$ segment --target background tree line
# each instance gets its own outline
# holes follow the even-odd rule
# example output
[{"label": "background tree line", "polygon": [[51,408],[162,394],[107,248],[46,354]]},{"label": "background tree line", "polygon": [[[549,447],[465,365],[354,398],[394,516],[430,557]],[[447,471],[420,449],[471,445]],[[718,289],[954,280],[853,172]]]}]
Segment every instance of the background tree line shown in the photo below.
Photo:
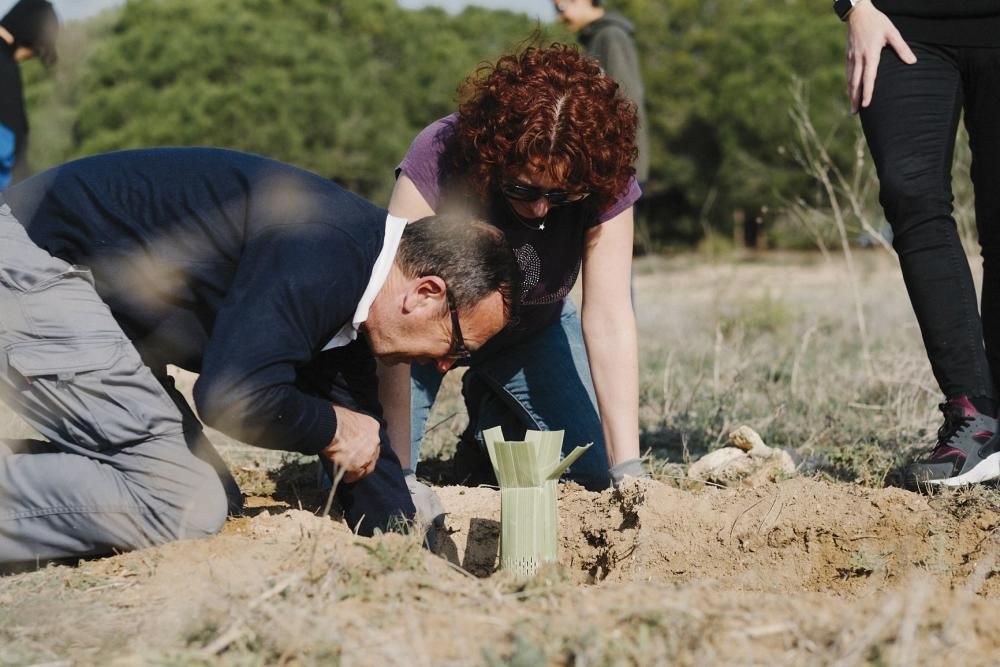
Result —
[{"label": "background tree line", "polygon": [[[59,69],[47,78],[37,66],[26,67],[27,96],[32,122],[31,160],[36,169],[97,152],[151,145],[215,145],[266,154],[313,170],[385,205],[393,182],[392,170],[420,128],[455,109],[456,87],[481,62],[523,43],[537,30],[544,41],[574,41],[560,26],[541,26],[522,14],[471,7],[454,16],[436,8],[402,9],[392,0],[131,0],[121,8],[65,27]],[[794,160],[795,131],[789,115],[792,81],[803,80],[812,100],[811,118],[839,161],[851,160],[856,123],[847,113],[843,76],[843,28],[826,5],[806,0],[620,0],[610,5],[635,21],[644,70],[653,154],[643,223],[644,244],[691,243],[712,235],[727,235],[740,215],[778,223],[782,202],[812,197],[813,181]]]}]

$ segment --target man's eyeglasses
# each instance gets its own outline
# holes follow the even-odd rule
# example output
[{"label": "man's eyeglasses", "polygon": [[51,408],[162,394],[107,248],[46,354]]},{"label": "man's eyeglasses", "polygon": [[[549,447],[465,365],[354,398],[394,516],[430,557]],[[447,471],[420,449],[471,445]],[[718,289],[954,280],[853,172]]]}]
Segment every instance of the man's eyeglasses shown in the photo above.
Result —
[{"label": "man's eyeglasses", "polygon": [[445,355],[447,359],[456,360],[465,360],[471,358],[471,353],[466,346],[460,325],[457,309],[453,296],[450,290],[446,290],[447,301],[450,312],[452,327],[452,340],[449,352]]},{"label": "man's eyeglasses", "polygon": [[501,185],[501,191],[508,199],[527,202],[534,202],[544,197],[551,206],[561,206],[581,201],[590,195],[590,191],[572,192],[557,190],[546,191],[536,187],[513,182],[506,182]]}]

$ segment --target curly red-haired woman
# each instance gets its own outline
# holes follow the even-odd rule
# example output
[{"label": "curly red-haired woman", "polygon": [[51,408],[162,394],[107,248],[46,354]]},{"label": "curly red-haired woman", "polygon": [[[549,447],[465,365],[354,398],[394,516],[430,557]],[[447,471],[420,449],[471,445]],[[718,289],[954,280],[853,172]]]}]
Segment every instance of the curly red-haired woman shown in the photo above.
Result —
[{"label": "curly red-haired woman", "polygon": [[[456,472],[467,481],[480,482],[490,469],[478,438],[483,428],[501,425],[507,438],[520,439],[526,429],[565,430],[565,450],[590,442],[595,445],[572,466],[567,476],[590,488],[606,488],[610,482],[644,474],[639,458],[637,340],[630,290],[634,203],[640,195],[634,176],[636,111],[594,61],[586,58],[573,47],[557,44],[547,48],[528,48],[480,68],[465,84],[459,111],[428,126],[416,138],[399,167],[389,209],[392,214],[414,220],[437,212],[471,209],[506,233],[522,268],[521,306],[516,323],[470,356],[434,366],[413,366],[408,398],[399,368],[383,368],[384,403],[391,442],[405,469],[415,467],[427,417],[445,372],[456,364],[468,364],[462,389],[471,422],[456,453]],[[582,268],[583,294],[580,316],[567,297]]]}]

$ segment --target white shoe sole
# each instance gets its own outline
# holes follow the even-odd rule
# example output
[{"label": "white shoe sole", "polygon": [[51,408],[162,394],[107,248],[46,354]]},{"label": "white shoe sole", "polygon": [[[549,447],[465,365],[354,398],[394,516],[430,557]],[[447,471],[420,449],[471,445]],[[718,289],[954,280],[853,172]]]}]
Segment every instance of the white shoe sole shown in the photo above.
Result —
[{"label": "white shoe sole", "polygon": [[954,477],[936,480],[928,480],[921,483],[931,485],[937,485],[949,487],[957,487],[1000,479],[1000,451],[990,455],[972,469],[965,473]]}]

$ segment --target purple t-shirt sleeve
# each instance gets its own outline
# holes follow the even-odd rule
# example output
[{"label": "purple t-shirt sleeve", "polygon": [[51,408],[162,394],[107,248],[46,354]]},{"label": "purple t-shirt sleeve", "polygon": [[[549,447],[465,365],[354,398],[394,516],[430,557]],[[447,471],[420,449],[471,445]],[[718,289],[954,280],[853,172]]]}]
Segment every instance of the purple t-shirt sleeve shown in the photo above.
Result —
[{"label": "purple t-shirt sleeve", "polygon": [[629,181],[625,193],[610,207],[600,214],[598,220],[598,224],[606,222],[618,215],[630,207],[634,205],[641,195],[641,190],[634,176]]},{"label": "purple t-shirt sleeve", "polygon": [[[440,160],[447,140],[453,132],[457,112],[438,120],[426,127],[415,137],[403,159],[396,169],[396,176],[403,172],[412,181],[431,209],[437,211],[441,196],[441,173]],[[600,215],[596,224],[608,221],[632,206],[641,197],[641,191],[634,176],[629,181],[626,191],[620,198]]]},{"label": "purple t-shirt sleeve", "polygon": [[411,180],[432,210],[437,210],[441,196],[440,188],[441,174],[440,162],[446,140],[453,131],[453,120],[457,114],[452,114],[429,125],[416,136],[403,159],[396,169],[396,176],[403,172]]}]

